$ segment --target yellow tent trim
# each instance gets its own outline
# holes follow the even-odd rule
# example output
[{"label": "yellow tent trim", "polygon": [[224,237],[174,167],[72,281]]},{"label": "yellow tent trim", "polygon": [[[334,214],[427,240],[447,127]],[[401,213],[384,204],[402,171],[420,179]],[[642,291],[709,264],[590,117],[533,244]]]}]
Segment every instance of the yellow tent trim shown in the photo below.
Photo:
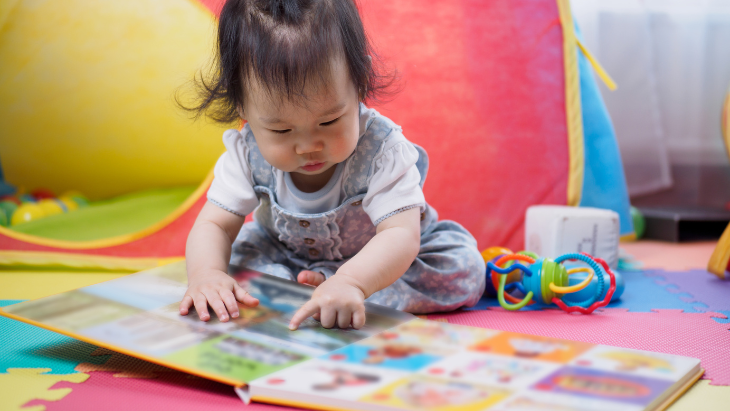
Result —
[{"label": "yellow tent trim", "polygon": [[583,131],[579,72],[577,54],[576,39],[570,7],[569,0],[557,0],[561,25],[563,34],[563,47],[565,78],[565,93],[569,159],[569,166],[567,190],[567,206],[579,206],[582,193],[584,165],[584,129]]},{"label": "yellow tent trim", "polygon": [[602,80],[609,90],[613,91],[617,89],[617,86],[615,82],[600,64],[588,50],[580,40],[576,39],[578,46],[581,50],[587,59],[591,64],[596,73]]},{"label": "yellow tent trim", "polygon": [[10,229],[0,227],[0,234],[18,240],[38,245],[64,249],[74,249],[78,250],[110,247],[125,244],[151,235],[159,231],[174,221],[186,212],[197,202],[199,198],[205,194],[214,177],[212,169],[205,179],[195,191],[186,199],[184,203],[163,219],[156,223],[144,229],[137,232],[109,238],[89,241],[74,241],[50,239],[16,232]]},{"label": "yellow tent trim", "polygon": [[82,254],[75,254],[58,252],[12,251],[0,250],[0,266],[26,266],[52,268],[58,267],[84,269],[97,269],[113,271],[124,271],[135,272],[152,268],[183,260],[185,257],[152,258],[116,257]]}]

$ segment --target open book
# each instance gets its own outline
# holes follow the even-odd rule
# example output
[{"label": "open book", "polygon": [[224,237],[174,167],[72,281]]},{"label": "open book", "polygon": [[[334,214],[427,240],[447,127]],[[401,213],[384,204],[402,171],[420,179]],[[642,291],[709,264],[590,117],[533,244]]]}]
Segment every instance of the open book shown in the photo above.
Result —
[{"label": "open book", "polygon": [[376,305],[367,304],[367,325],[359,330],[325,329],[310,318],[295,332],[288,329],[289,318],[309,299],[313,288],[256,272],[244,271],[234,275],[241,285],[261,302],[257,308],[241,307],[241,316],[224,324],[214,319],[204,324],[195,313],[180,317],[177,307],[186,289],[185,264],[180,262],[53,296],[5,307],[0,314],[136,357],[235,386],[239,395],[259,401],[320,409],[381,410],[651,410],[665,408],[703,374],[698,359],[429,321]]}]

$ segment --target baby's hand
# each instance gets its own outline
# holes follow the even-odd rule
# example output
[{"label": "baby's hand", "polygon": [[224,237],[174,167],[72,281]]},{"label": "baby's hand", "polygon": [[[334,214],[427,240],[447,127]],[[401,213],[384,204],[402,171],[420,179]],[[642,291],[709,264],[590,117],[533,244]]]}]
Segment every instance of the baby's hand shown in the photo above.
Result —
[{"label": "baby's hand", "polygon": [[336,324],[341,328],[347,328],[352,324],[352,328],[359,329],[365,324],[365,310],[364,301],[365,295],[361,288],[353,278],[340,273],[331,277],[319,285],[308,302],[294,314],[289,325],[290,330],[296,330],[305,319],[313,315],[318,316],[322,326],[326,328],[331,328]]},{"label": "baby's hand", "polygon": [[203,321],[209,321],[208,304],[214,310],[220,321],[225,322],[229,320],[229,313],[231,318],[239,317],[238,301],[248,306],[254,307],[258,305],[259,301],[242,288],[233,278],[224,272],[216,270],[206,272],[196,274],[194,278],[189,279],[189,285],[186,293],[181,302],[179,307],[181,315],[187,315],[190,308],[194,305],[199,317]]}]

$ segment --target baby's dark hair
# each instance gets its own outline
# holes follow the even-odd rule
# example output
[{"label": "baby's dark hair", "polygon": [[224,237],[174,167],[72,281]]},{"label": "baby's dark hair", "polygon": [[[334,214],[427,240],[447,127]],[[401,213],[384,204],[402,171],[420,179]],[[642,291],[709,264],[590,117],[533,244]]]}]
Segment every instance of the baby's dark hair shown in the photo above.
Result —
[{"label": "baby's dark hair", "polygon": [[354,0],[227,0],[221,12],[218,29],[216,64],[209,75],[199,74],[193,82],[197,96],[192,105],[182,103],[179,94],[176,99],[181,107],[193,113],[196,119],[204,114],[218,122],[229,123],[239,119],[238,107],[245,111],[244,103],[251,81],[257,81],[272,96],[293,100],[305,98],[303,91],[306,85],[323,85],[330,81],[333,58],[343,58],[360,99],[377,99],[385,94],[396,78],[395,73],[384,74],[378,59],[366,35]]}]

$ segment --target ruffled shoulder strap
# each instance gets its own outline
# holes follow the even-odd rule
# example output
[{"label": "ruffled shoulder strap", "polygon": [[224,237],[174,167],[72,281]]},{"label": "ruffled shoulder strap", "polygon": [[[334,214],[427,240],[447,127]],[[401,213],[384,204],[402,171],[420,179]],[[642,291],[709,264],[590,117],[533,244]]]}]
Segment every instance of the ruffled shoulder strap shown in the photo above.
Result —
[{"label": "ruffled shoulder strap", "polygon": [[[389,138],[393,137],[395,133],[401,133],[401,127],[386,117],[382,116],[373,109],[369,109],[370,114],[365,116],[364,133],[360,138],[354,153],[347,161],[344,173],[344,188],[347,198],[367,193],[369,180],[375,170],[373,161],[377,155],[381,153]],[[420,185],[423,186],[428,169],[428,157],[424,149],[413,143],[419,154],[419,158],[416,165],[421,175]]]},{"label": "ruffled shoulder strap", "polygon": [[419,158],[416,164],[416,166],[420,174],[421,178],[420,183],[419,183],[422,188],[424,184],[426,179],[429,166],[429,160],[426,152],[423,148],[418,145],[411,143],[416,149],[419,153]]},{"label": "ruffled shoulder strap", "polygon": [[254,182],[254,186],[263,186],[267,187],[273,191],[275,183],[273,168],[262,156],[257,144],[248,124],[247,123],[241,133],[244,135],[244,142],[249,148],[248,160]]}]

